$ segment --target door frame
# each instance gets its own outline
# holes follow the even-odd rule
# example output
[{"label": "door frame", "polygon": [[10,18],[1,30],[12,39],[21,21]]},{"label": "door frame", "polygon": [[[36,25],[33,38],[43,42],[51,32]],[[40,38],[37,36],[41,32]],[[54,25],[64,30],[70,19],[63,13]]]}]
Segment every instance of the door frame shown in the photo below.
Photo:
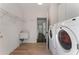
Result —
[{"label": "door frame", "polygon": [[41,19],[39,20],[45,19],[46,21],[46,36],[45,34],[46,40],[46,44],[48,47],[48,40],[49,42],[48,37],[48,21],[47,17],[37,17],[37,37],[38,35],[38,20]]}]

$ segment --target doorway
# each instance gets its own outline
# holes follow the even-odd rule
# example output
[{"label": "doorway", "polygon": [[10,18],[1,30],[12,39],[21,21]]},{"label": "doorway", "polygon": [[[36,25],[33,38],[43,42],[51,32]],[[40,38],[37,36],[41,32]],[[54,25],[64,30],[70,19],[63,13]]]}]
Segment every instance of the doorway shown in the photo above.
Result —
[{"label": "doorway", "polygon": [[46,44],[46,36],[47,24],[47,19],[45,18],[37,18],[37,24],[38,34],[37,43],[42,42],[42,43],[45,42]]}]

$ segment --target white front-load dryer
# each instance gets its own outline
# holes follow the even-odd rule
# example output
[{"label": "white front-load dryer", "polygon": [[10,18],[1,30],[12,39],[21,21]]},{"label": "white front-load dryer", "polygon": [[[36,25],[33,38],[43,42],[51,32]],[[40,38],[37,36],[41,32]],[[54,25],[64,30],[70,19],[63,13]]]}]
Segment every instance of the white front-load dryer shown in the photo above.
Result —
[{"label": "white front-load dryer", "polygon": [[53,36],[52,25],[50,25],[49,28],[49,49],[52,54],[53,52],[53,45],[52,47],[53,43]]},{"label": "white front-load dryer", "polygon": [[54,40],[55,36],[54,38],[55,34],[54,36],[55,32],[55,29],[57,25],[57,24],[52,25],[54,26],[50,25],[49,28],[49,49],[52,54],[56,54],[56,49],[54,48],[55,44]]},{"label": "white front-load dryer", "polygon": [[75,18],[70,19],[60,23],[57,27],[55,33],[55,39],[54,37],[55,41],[54,39],[55,44],[56,54],[61,55],[74,55],[79,54],[79,26],[78,28],[79,24],[79,17],[75,17]]}]

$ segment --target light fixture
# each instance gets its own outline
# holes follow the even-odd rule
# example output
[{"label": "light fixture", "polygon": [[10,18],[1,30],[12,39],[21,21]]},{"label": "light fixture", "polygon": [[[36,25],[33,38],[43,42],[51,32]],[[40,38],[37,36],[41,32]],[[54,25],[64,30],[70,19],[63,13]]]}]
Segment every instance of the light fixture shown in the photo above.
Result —
[{"label": "light fixture", "polygon": [[43,3],[36,3],[39,5],[43,5]]}]

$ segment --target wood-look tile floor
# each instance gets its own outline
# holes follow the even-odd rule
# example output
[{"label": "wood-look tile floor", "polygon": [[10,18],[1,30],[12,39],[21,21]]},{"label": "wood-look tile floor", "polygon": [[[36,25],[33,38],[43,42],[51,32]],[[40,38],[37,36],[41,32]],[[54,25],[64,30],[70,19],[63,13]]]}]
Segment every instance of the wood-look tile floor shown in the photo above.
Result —
[{"label": "wood-look tile floor", "polygon": [[19,47],[16,49],[14,49],[16,50],[12,52],[11,55],[51,55],[51,54],[46,46],[46,44],[44,43],[26,43],[28,44],[23,44]]}]

